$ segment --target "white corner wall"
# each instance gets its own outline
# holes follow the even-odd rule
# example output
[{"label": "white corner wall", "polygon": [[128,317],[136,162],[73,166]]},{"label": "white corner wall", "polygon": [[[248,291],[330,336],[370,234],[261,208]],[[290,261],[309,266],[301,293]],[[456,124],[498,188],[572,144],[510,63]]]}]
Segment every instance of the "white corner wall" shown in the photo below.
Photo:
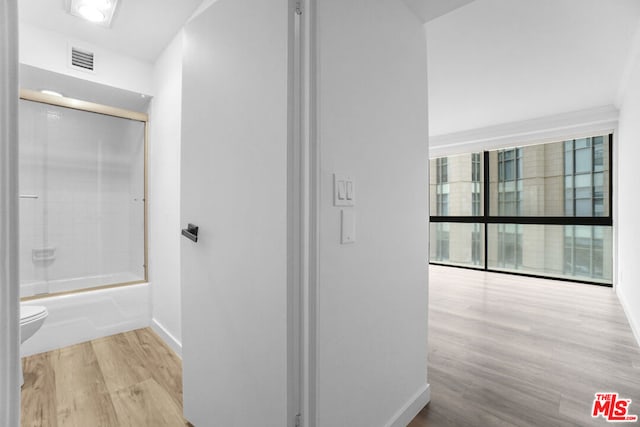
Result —
[{"label": "white corner wall", "polygon": [[177,353],[181,355],[181,298],[180,275],[180,164],[181,142],[182,68],[183,34],[181,30],[157,60],[154,67],[153,80],[155,96],[152,101],[150,112],[149,172],[149,280],[151,284],[152,327]]},{"label": "white corner wall", "polygon": [[[380,0],[366,3],[326,0],[317,3],[317,45],[318,141],[320,160],[319,257],[317,320],[317,425],[322,427],[343,426],[405,426],[430,399],[427,379],[428,245],[428,208],[427,47],[422,22],[399,0]],[[349,174],[354,180],[356,198],[355,211],[357,240],[352,244],[340,245],[340,208],[333,206],[333,173]]]},{"label": "white corner wall", "polygon": [[[149,95],[154,95],[151,77],[153,65],[112,51],[88,44],[80,40],[75,40],[56,32],[42,29],[20,22],[20,42],[19,55],[21,63],[66,75],[131,91]],[[74,69],[68,65],[69,51],[71,45],[81,48],[88,49],[95,53],[95,72],[87,72]]]},{"label": "white corner wall", "polygon": [[617,233],[618,239],[617,254],[618,254],[616,291],[623,306],[637,341],[640,346],[640,264],[637,257],[640,252],[640,222],[638,216],[640,209],[640,200],[636,196],[638,192],[637,185],[638,180],[637,167],[637,160],[640,156],[640,89],[640,54],[637,54],[622,99],[620,109],[619,126],[617,138],[618,160],[618,208]]}]

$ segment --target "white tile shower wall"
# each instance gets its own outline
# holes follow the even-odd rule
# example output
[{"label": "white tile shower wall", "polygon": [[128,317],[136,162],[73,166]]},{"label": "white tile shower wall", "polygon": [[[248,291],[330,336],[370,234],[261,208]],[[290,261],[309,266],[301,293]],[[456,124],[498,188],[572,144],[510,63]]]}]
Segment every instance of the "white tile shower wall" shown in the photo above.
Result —
[{"label": "white tile shower wall", "polygon": [[[138,135],[143,135],[143,124],[137,122],[25,101],[21,101],[21,194],[38,196],[37,200],[22,198],[20,206],[24,213],[21,217],[21,283],[25,285],[85,277],[104,276],[133,272],[143,279],[140,269],[131,271],[132,260],[142,256],[143,240],[135,247],[131,247],[131,233],[134,228],[141,237],[138,224],[132,224],[131,179],[142,180],[142,171],[133,173],[143,137],[130,138],[137,124]],[[51,291],[45,286],[31,286],[31,292],[39,293]],[[93,285],[82,286],[81,282],[73,280],[80,288]]]}]

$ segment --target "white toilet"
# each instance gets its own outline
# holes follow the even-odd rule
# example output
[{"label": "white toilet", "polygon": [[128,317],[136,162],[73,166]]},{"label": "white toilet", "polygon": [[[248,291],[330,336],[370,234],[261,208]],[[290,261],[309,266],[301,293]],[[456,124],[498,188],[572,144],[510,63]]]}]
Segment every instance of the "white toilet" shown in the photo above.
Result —
[{"label": "white toilet", "polygon": [[[47,307],[41,306],[21,305],[20,312],[20,343],[23,343],[37,332],[44,322],[48,315]],[[23,385],[24,381],[22,368],[19,370],[20,374],[20,384]]]}]

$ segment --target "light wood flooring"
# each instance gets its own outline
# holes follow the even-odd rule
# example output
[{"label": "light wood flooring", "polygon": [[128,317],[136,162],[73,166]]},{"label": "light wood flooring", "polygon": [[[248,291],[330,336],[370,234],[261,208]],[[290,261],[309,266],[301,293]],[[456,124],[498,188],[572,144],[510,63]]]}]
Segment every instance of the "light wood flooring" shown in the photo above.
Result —
[{"label": "light wood flooring", "polygon": [[22,390],[22,427],[109,427],[182,426],[189,425],[182,419],[182,395],[181,360],[149,329],[142,329],[96,340],[25,358],[23,364],[25,371],[25,383]]},{"label": "light wood flooring", "polygon": [[[640,353],[615,294],[608,288],[432,266],[430,270],[429,354],[428,375],[431,386],[431,403],[411,422],[410,427],[470,426],[534,426],[538,427],[608,425],[602,418],[591,420],[591,405],[596,392],[619,392],[621,397],[633,399],[630,413],[640,415]],[[133,427],[183,426],[182,405],[181,362],[150,329],[143,329],[29,357],[24,360],[25,384],[22,393],[22,426]]]},{"label": "light wood flooring", "polygon": [[595,392],[618,392],[622,397],[632,399],[630,414],[640,415],[640,352],[614,291],[610,288],[443,267],[431,266],[430,273],[428,381],[431,385],[431,403],[411,422],[410,427],[469,426],[487,427],[496,426],[609,426],[603,418],[591,419],[591,409]]}]

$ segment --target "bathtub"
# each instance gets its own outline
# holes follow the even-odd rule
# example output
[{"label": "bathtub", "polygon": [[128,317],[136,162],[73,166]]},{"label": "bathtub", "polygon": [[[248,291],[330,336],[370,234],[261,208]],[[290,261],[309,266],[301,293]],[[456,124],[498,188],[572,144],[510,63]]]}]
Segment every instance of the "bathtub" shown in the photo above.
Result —
[{"label": "bathtub", "polygon": [[48,297],[22,302],[21,305],[41,305],[47,308],[49,315],[42,327],[36,334],[22,345],[20,353],[23,357],[119,333],[150,326],[151,311],[150,306],[150,291],[148,283],[138,284]]}]

